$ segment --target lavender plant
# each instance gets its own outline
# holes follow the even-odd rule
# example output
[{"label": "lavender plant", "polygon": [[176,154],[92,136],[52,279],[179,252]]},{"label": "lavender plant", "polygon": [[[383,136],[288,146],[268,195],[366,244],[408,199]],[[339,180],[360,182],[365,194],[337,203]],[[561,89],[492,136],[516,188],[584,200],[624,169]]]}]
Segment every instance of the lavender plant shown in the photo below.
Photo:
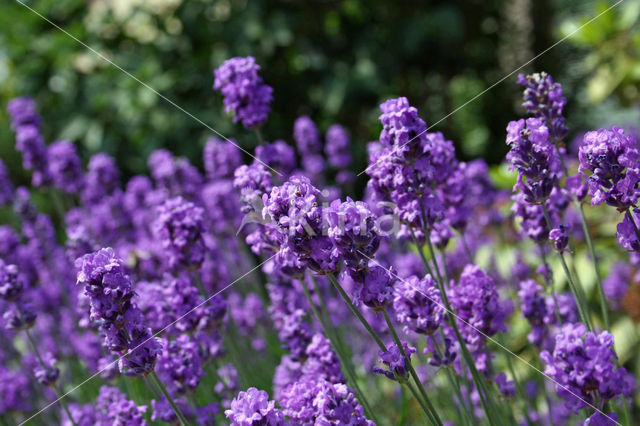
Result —
[{"label": "lavender plant", "polygon": [[[365,194],[360,194],[349,131],[337,123],[325,127],[307,115],[292,119],[292,133],[266,142],[273,91],[263,80],[254,57],[228,59],[214,71],[214,89],[222,93],[224,109],[258,138],[251,163],[237,148],[237,141],[211,136],[204,146],[201,163],[193,163],[161,148],[148,156],[149,176],[122,177],[117,159],[103,152],[91,156],[85,168],[72,140],[47,143],[41,133],[43,121],[32,98],[16,98],[6,107],[24,168],[31,172],[31,188],[14,185],[6,167],[0,161],[0,204],[11,219],[0,227],[0,303],[4,326],[0,334],[0,424],[129,425],[160,424],[236,425],[533,424],[634,424],[639,409],[635,399],[637,339],[615,332],[640,318],[631,302],[640,295],[639,148],[634,132],[617,127],[585,132],[577,154],[567,151],[566,101],[560,84],[544,73],[518,77],[528,117],[512,121],[506,128],[507,161],[514,172],[512,192],[495,185],[490,168],[483,160],[460,161],[453,142],[430,128],[405,96],[387,100],[380,105],[380,133],[370,145]],[[617,241],[594,223],[612,218],[617,210]],[[42,199],[57,207],[52,217],[41,210]],[[587,274],[580,261],[591,262],[595,277]]]}]

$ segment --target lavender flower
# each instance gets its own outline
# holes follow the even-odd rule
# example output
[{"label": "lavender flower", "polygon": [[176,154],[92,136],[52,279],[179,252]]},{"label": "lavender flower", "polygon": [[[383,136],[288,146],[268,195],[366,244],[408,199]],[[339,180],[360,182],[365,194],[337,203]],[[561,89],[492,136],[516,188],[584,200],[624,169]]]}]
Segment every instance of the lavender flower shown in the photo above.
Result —
[{"label": "lavender flower", "polygon": [[349,268],[359,271],[367,267],[369,259],[373,257],[379,246],[380,239],[376,225],[376,217],[367,204],[361,201],[354,201],[347,197],[346,201],[335,200],[331,203],[327,217],[329,226],[328,235],[345,261],[345,265]]},{"label": "lavender flower", "polygon": [[492,336],[498,332],[506,330],[504,320],[510,311],[499,299],[495,282],[486,272],[475,265],[467,265],[462,272],[458,285],[452,288],[449,297],[457,315],[460,331],[464,339],[471,345],[478,345],[484,339],[484,335]]},{"label": "lavender flower", "polygon": [[325,152],[327,156],[329,165],[337,169],[345,169],[349,167],[352,161],[352,157],[350,151],[350,142],[349,137],[345,129],[336,123],[328,128],[326,135]]},{"label": "lavender flower", "polygon": [[576,413],[580,409],[598,403],[598,396],[606,401],[622,394],[629,397],[635,388],[635,382],[624,368],[617,368],[615,364],[616,355],[613,349],[613,336],[606,331],[599,334],[588,332],[582,323],[575,324],[565,324],[556,338],[555,346],[552,352],[543,351],[540,356],[545,365],[545,373],[551,376],[558,384],[556,388],[559,397],[566,399],[566,406],[570,408]]},{"label": "lavender flower", "polygon": [[46,186],[52,181],[48,171],[48,161],[47,150],[42,136],[38,127],[31,125],[22,125],[16,129],[16,149],[22,154],[23,164],[24,168],[32,171],[32,184],[35,186]]},{"label": "lavender flower", "polygon": [[519,74],[518,79],[518,84],[525,86],[522,106],[533,116],[544,121],[550,132],[552,139],[559,141],[565,137],[568,132],[563,115],[563,109],[566,104],[566,99],[563,95],[562,86],[558,83],[554,83],[552,77],[544,72],[524,76],[523,74]]},{"label": "lavender flower", "polygon": [[283,414],[291,420],[292,424],[301,425],[329,425],[333,424],[373,426],[373,423],[364,417],[362,406],[358,403],[352,390],[342,383],[336,384],[312,377],[308,377],[294,383],[287,388],[280,399],[280,403],[283,408]]},{"label": "lavender flower", "polygon": [[159,350],[159,344],[152,336],[150,331],[144,323],[144,319],[138,307],[132,303],[133,293],[131,282],[129,276],[125,271],[123,261],[115,256],[112,248],[105,248],[93,253],[88,254],[76,260],[76,267],[79,269],[77,283],[83,285],[85,293],[90,299],[91,313],[91,319],[97,321],[105,335],[105,343],[110,350],[118,354],[127,353],[131,350],[127,357],[120,359],[120,371],[125,374],[135,376],[145,375],[153,370]]},{"label": "lavender flower", "polygon": [[171,268],[183,267],[188,268],[197,267],[201,265],[204,259],[204,243],[202,238],[203,228],[203,209],[185,200],[180,196],[166,201],[158,208],[155,226],[155,231],[168,257],[168,263]]},{"label": "lavender flower", "polygon": [[54,185],[60,189],[68,193],[76,193],[82,188],[83,180],[81,162],[78,156],[74,145],[69,141],[64,140],[55,142],[50,145],[48,149],[48,160],[49,174],[51,175]]},{"label": "lavender flower", "polygon": [[302,116],[295,120],[293,135],[300,154],[303,158],[310,155],[316,155],[321,152],[322,147],[321,144],[320,134],[314,122],[307,116]]},{"label": "lavender flower", "polygon": [[230,419],[233,426],[256,426],[260,425],[269,426],[280,426],[285,424],[284,417],[281,411],[275,407],[275,401],[270,401],[267,392],[251,387],[245,392],[240,392],[236,398],[232,401],[229,409],[225,411],[226,417]]},{"label": "lavender flower", "polygon": [[29,97],[17,97],[9,101],[7,107],[7,112],[9,113],[11,120],[11,129],[17,132],[19,127],[26,126],[35,126],[38,130],[40,127],[41,119],[36,110],[36,105],[34,100]]},{"label": "lavender flower", "polygon": [[47,353],[44,357],[41,364],[39,363],[34,369],[34,374],[36,379],[41,385],[46,386],[54,386],[60,374],[60,370],[56,367],[54,365],[57,361],[51,353]]},{"label": "lavender flower", "polygon": [[18,274],[18,269],[16,265],[6,265],[2,259],[0,259],[0,298],[9,301],[14,301],[18,300],[22,293],[23,289],[23,283]]},{"label": "lavender flower", "polygon": [[85,179],[85,185],[82,193],[82,197],[86,204],[98,204],[104,197],[112,195],[118,188],[120,184],[120,172],[117,167],[113,158],[104,153],[98,153],[91,157],[88,166],[88,170]]},{"label": "lavender flower", "polygon": [[629,285],[633,280],[633,269],[628,263],[622,262],[615,262],[612,266],[608,277],[603,280],[603,290],[608,302],[613,306],[617,308],[620,307],[622,301],[629,287]]},{"label": "lavender flower", "polygon": [[[379,362],[385,365],[387,369],[383,369],[376,366],[373,369],[374,373],[381,374],[392,380],[407,381],[409,376],[409,368],[406,363],[407,361],[398,347],[395,343],[389,345],[386,351],[379,351],[380,358]],[[410,359],[412,354],[416,352],[416,349],[405,342],[402,342],[403,347],[406,354]]]},{"label": "lavender flower", "polygon": [[249,129],[259,128],[267,119],[270,109],[270,104],[272,100],[272,88],[266,85],[258,74],[260,66],[256,64],[255,59],[250,56],[245,58],[237,57],[229,59],[213,72],[215,78],[213,88],[220,91],[224,97],[225,112],[234,114],[233,122],[241,121],[244,126]]},{"label": "lavender flower", "polygon": [[163,349],[158,358],[156,369],[159,376],[167,385],[170,392],[178,394],[183,394],[189,391],[193,391],[198,385],[203,374],[202,366],[202,362],[199,355],[199,346],[187,335],[181,335],[173,341],[169,341],[165,340],[161,342]]},{"label": "lavender flower", "polygon": [[398,322],[404,325],[406,329],[419,334],[430,335],[434,333],[442,323],[445,317],[445,313],[436,284],[430,275],[428,275],[421,279],[416,276],[411,276],[400,282],[396,289],[396,293],[393,304]]},{"label": "lavender flower", "polygon": [[0,415],[6,416],[10,416],[10,413],[15,412],[27,411],[31,409],[31,404],[27,401],[32,401],[32,397],[28,379],[23,372],[11,370],[4,365],[0,365],[0,394],[3,396],[0,399]]},{"label": "lavender flower", "polygon": [[283,140],[277,140],[272,143],[266,143],[255,148],[255,154],[258,159],[267,165],[285,176],[290,176],[296,167],[296,157],[294,149]]},{"label": "lavender flower", "polygon": [[511,148],[506,158],[511,164],[511,170],[516,169],[518,173],[518,180],[516,186],[522,191],[527,202],[533,204],[539,204],[548,198],[554,185],[560,174],[560,160],[556,150],[549,138],[549,130],[540,119],[533,118],[511,121],[507,127],[507,143]]},{"label": "lavender flower", "polygon": [[551,230],[549,234],[549,238],[553,244],[557,251],[561,251],[565,250],[568,244],[569,238],[568,231],[568,227],[565,225],[559,225],[558,227]]},{"label": "lavender flower", "polygon": [[633,211],[633,216],[631,217],[625,215],[622,221],[617,226],[616,236],[621,246],[627,250],[635,252],[640,252],[640,244],[633,221],[637,221],[637,217],[640,217],[640,209],[635,208]]},{"label": "lavender flower", "polygon": [[137,406],[133,401],[127,400],[125,395],[116,388],[108,386],[102,386],[96,401],[96,425],[105,425],[109,424],[114,425],[143,426],[147,424],[143,417],[146,410],[146,406]]},{"label": "lavender flower", "polygon": [[293,176],[280,187],[274,187],[269,195],[263,195],[264,208],[263,215],[270,217],[274,220],[286,238],[285,246],[293,252],[299,260],[315,271],[323,274],[336,272],[339,260],[331,239],[323,234],[323,213],[317,199],[319,190],[313,186],[306,176]]},{"label": "lavender flower", "polygon": [[587,132],[579,151],[580,166],[579,171],[584,174],[591,173],[588,177],[588,192],[592,199],[592,205],[598,205],[604,202],[623,211],[636,204],[640,195],[640,153],[637,141],[633,134],[625,135],[624,129],[617,127],[609,129],[600,129],[596,131]]},{"label": "lavender flower", "polygon": [[[395,280],[391,273],[387,270],[379,266],[373,266],[364,275],[364,279],[357,295],[356,299],[377,312],[382,310],[393,301],[393,287]],[[360,279],[362,274],[357,274],[355,278]]]},{"label": "lavender flower", "polygon": [[4,163],[0,159],[0,206],[9,205],[13,199],[14,188],[9,176],[8,172]]},{"label": "lavender flower", "polygon": [[227,141],[222,140],[216,137],[210,137],[207,141],[203,153],[203,160],[206,176],[208,180],[216,180],[222,178],[232,178],[234,170],[242,164],[242,154],[238,147]]}]

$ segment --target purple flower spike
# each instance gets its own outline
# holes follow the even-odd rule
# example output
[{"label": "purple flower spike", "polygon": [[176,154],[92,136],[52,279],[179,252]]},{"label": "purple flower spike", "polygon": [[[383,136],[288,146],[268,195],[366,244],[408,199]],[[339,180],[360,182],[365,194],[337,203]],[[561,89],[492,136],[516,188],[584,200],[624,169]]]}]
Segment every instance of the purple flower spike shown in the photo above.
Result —
[{"label": "purple flower spike", "polygon": [[592,205],[598,205],[604,202],[623,211],[635,205],[640,197],[640,150],[636,139],[633,134],[625,135],[624,129],[617,127],[609,129],[601,129],[586,133],[579,151],[580,166],[579,171],[588,176],[588,192],[592,199]]},{"label": "purple flower spike", "polygon": [[544,72],[524,76],[523,74],[519,74],[518,79],[518,84],[525,86],[523,97],[524,101],[522,105],[531,115],[544,121],[550,130],[551,135],[554,140],[561,140],[567,135],[568,129],[565,124],[565,119],[562,114],[566,103],[566,99],[563,95],[562,86],[558,83],[554,83],[552,77]]},{"label": "purple flower spike", "polygon": [[157,235],[168,256],[168,263],[171,268],[183,267],[188,268],[200,266],[204,260],[204,242],[202,237],[203,229],[203,209],[185,200],[180,196],[166,201],[158,208],[155,229]]},{"label": "purple flower spike", "polygon": [[516,185],[523,193],[527,202],[533,204],[539,204],[548,198],[554,185],[560,174],[560,160],[555,147],[549,139],[549,130],[540,119],[533,118],[511,121],[507,127],[507,135],[506,142],[511,148],[506,157],[511,164],[511,170],[518,170],[518,180]]},{"label": "purple flower spike", "polygon": [[616,367],[615,362],[617,357],[613,349],[614,340],[612,335],[606,331],[597,334],[586,331],[586,327],[580,323],[573,324],[569,323],[564,325],[556,337],[555,346],[552,351],[543,351],[540,356],[545,365],[545,373],[551,376],[558,384],[556,388],[559,397],[567,400],[565,404],[576,413],[579,409],[600,403],[600,398],[605,401],[620,395],[630,396],[635,389],[635,380],[625,369]]},{"label": "purple flower spike", "polygon": [[40,127],[41,119],[36,110],[36,105],[34,100],[29,97],[17,97],[19,98],[14,98],[8,102],[7,111],[11,118],[11,129],[17,133],[19,127],[30,125],[35,126],[38,130]]},{"label": "purple flower spike", "polygon": [[18,273],[18,269],[16,265],[6,265],[2,259],[0,259],[0,298],[9,301],[14,301],[18,300],[23,290],[23,284],[21,279],[19,279]]},{"label": "purple flower spike", "polygon": [[[407,380],[409,376],[409,367],[406,363],[407,361],[396,344],[390,344],[385,351],[379,351],[380,358],[379,362],[385,365],[388,368],[384,369],[377,367],[373,368],[374,373],[381,374],[392,380]],[[411,358],[412,354],[416,352],[416,349],[405,342],[402,342],[403,349],[407,356]]]},{"label": "purple flower spike", "polygon": [[325,152],[327,156],[329,164],[336,169],[345,169],[349,167],[352,161],[352,157],[350,151],[350,142],[349,137],[345,129],[336,123],[328,128],[326,135]]},{"label": "purple flower spike", "polygon": [[59,141],[51,144],[48,149],[49,167],[49,172],[52,178],[54,185],[63,191],[70,193],[76,193],[81,189],[83,182],[81,163],[80,159],[77,154],[75,147],[70,141]]},{"label": "purple flower spike", "polygon": [[245,392],[240,392],[232,402],[229,409],[225,411],[226,417],[230,419],[233,426],[253,426],[257,425],[272,426],[281,426],[285,424],[282,412],[275,407],[275,402],[269,399],[267,392],[251,387]]},{"label": "purple flower spike", "polygon": [[431,335],[438,329],[444,319],[445,313],[436,284],[429,274],[422,279],[412,276],[403,281],[398,284],[393,306],[396,313],[396,319],[408,329],[418,334]]},{"label": "purple flower spike", "polygon": [[4,206],[10,204],[13,199],[14,193],[14,188],[12,183],[10,179],[8,171],[4,163],[0,159],[0,206]]},{"label": "purple flower spike", "polygon": [[238,147],[233,145],[231,142],[220,139],[216,137],[210,137],[207,141],[203,153],[203,160],[206,176],[208,180],[216,180],[222,178],[229,178],[233,176],[234,170],[242,164],[242,153]]},{"label": "purple flower spike", "polygon": [[241,121],[244,126],[249,129],[259,128],[267,119],[271,109],[270,104],[273,98],[272,93],[272,88],[265,84],[258,74],[260,67],[252,56],[245,58],[237,57],[229,59],[213,72],[215,78],[213,88],[220,91],[224,97],[225,112],[234,114],[233,122]]}]

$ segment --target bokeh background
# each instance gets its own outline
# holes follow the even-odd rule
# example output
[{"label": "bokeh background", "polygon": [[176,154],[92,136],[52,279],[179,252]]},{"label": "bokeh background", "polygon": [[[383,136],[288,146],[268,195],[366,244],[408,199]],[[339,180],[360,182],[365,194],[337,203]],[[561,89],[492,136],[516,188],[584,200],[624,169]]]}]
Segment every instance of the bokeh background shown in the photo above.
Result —
[{"label": "bokeh background", "polygon": [[[390,97],[407,96],[428,124],[438,120],[614,3],[605,1],[545,0],[389,1],[363,0],[328,1],[172,0],[28,0],[24,2],[226,136],[235,138],[249,150],[256,142],[255,136],[225,117],[220,94],[212,91],[212,70],[229,57],[254,55],[262,66],[263,79],[274,88],[273,112],[263,131],[267,140],[281,138],[291,141],[293,119],[308,113],[324,131],[334,121],[347,126],[353,138],[358,172],[366,166],[365,143],[379,136],[378,103]],[[35,97],[43,118],[45,140],[72,139],[86,161],[94,152],[105,151],[116,157],[125,176],[146,171],[146,158],[151,151],[162,146],[199,164],[200,150],[212,132],[101,59],[15,1],[7,0],[0,7],[0,151],[16,183],[28,183],[14,149],[5,109],[8,99],[22,94]],[[569,101],[566,113],[573,134],[609,123],[628,124],[639,123],[640,45],[640,1],[625,1],[523,69],[527,72],[546,70],[562,83]],[[520,91],[514,75],[436,126],[457,144],[462,160],[481,156],[494,165],[502,161],[506,150],[504,139],[506,123],[518,115]]]}]

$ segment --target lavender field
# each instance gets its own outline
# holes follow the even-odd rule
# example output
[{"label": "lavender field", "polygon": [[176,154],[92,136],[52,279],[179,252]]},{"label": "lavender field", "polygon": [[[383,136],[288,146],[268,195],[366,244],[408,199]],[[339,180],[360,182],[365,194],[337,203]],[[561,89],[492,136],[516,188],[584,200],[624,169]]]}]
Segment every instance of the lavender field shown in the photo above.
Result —
[{"label": "lavender field", "polygon": [[[126,426],[131,425],[554,425],[637,425],[640,421],[637,383],[640,371],[640,124],[610,116],[611,125],[573,128],[563,81],[541,70],[515,71],[500,82],[517,93],[517,111],[487,147],[507,154],[497,162],[471,156],[436,126],[438,120],[412,105],[413,93],[399,93],[380,102],[367,143],[337,115],[331,122],[305,114],[272,120],[279,96],[256,57],[228,55],[211,69],[192,69],[212,87],[208,94],[234,131],[222,133],[203,122],[208,140],[191,159],[169,146],[140,150],[146,173],[132,173],[131,157],[97,150],[89,155],[79,140],[47,138],[55,132],[56,104],[39,105],[33,92],[16,93],[3,107],[0,122],[7,134],[0,171],[0,425]],[[128,75],[166,101],[173,102],[133,75]],[[194,145],[187,136],[177,145]]]}]

